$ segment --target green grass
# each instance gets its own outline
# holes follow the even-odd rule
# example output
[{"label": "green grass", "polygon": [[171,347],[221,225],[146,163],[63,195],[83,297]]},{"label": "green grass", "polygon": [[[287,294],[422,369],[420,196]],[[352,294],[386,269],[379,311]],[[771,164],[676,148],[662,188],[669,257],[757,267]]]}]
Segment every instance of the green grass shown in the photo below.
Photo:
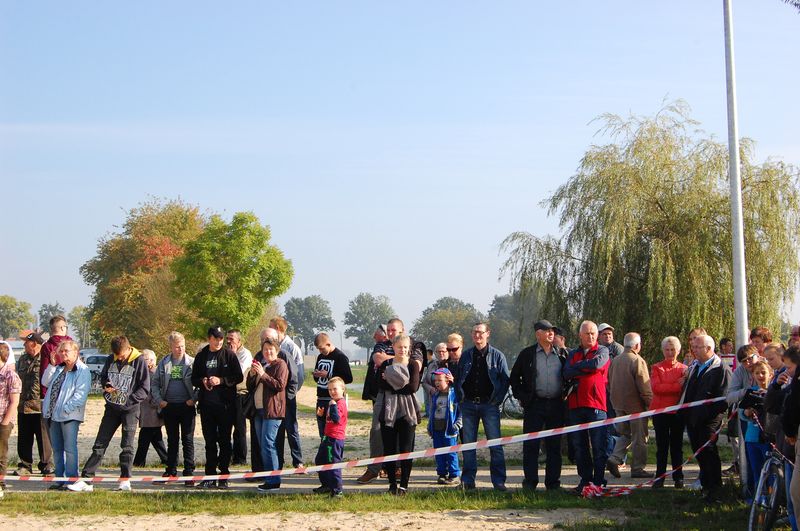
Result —
[{"label": "green grass", "polygon": [[28,514],[32,515],[69,516],[85,515],[124,516],[163,514],[204,514],[227,515],[282,512],[327,512],[335,510],[357,513],[371,512],[378,506],[382,511],[437,512],[453,510],[518,510],[535,511],[561,508],[600,509],[617,509],[625,515],[626,521],[621,525],[601,512],[583,522],[561,528],[578,530],[599,528],[615,529],[741,529],[745,526],[747,507],[738,499],[732,486],[724,493],[730,503],[706,506],[697,493],[667,489],[659,491],[643,490],[624,497],[586,500],[566,492],[516,491],[504,494],[489,490],[463,492],[457,489],[413,490],[404,498],[391,497],[387,494],[355,492],[346,494],[343,499],[332,501],[328,497],[309,494],[275,494],[266,496],[251,492],[194,492],[186,493],[151,491],[128,493],[101,491],[81,495],[48,492],[22,493],[8,492],[0,507],[0,515]]}]

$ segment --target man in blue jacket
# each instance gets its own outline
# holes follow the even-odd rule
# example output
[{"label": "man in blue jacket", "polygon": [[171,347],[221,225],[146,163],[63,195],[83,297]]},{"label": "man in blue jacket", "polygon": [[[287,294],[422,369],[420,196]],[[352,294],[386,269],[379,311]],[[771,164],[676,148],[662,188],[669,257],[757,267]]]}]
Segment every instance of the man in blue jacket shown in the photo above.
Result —
[{"label": "man in blue jacket", "polygon": [[[489,344],[490,330],[487,323],[479,322],[474,325],[472,331],[473,346],[465,351],[459,360],[456,388],[462,408],[463,428],[463,443],[476,442],[479,422],[483,422],[484,431],[488,439],[500,438],[500,412],[499,407],[506,395],[509,385],[509,371],[505,355],[500,351]],[[503,446],[495,446],[490,449],[490,470],[491,480],[495,490],[505,492],[506,469]],[[467,490],[474,489],[477,470],[476,450],[463,451],[464,465],[462,475],[462,487]]]}]

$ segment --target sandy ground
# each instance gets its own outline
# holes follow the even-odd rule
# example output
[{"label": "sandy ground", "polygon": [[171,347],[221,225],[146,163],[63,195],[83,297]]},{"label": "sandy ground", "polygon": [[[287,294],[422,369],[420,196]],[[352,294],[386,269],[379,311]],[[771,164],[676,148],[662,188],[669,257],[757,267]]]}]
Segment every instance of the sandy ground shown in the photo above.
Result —
[{"label": "sandy ground", "polygon": [[[621,510],[596,511],[577,509],[557,509],[557,510],[532,512],[500,510],[484,511],[449,511],[432,515],[428,513],[411,513],[407,512],[355,514],[346,512],[318,513],[282,513],[267,515],[224,517],[209,515],[190,515],[142,517],[136,517],[136,528],[140,530],[197,529],[218,530],[237,529],[260,530],[354,530],[377,531],[401,529],[408,530],[452,529],[467,526],[483,530],[539,530],[552,529],[555,525],[583,521],[589,518],[602,518],[624,523],[625,517]],[[58,529],[66,531],[119,529],[119,522],[100,516],[74,518],[59,517],[21,516],[4,519],[4,523],[13,525],[23,529]]]}]

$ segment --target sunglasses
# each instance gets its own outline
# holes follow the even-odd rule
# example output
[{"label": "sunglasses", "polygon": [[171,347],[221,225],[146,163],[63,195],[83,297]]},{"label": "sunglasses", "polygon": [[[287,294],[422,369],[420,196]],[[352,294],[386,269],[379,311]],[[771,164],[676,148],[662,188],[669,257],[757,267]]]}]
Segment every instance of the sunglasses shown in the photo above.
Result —
[{"label": "sunglasses", "polygon": [[454,352],[458,351],[461,347],[449,348],[449,346],[446,350],[448,351],[446,352]]}]

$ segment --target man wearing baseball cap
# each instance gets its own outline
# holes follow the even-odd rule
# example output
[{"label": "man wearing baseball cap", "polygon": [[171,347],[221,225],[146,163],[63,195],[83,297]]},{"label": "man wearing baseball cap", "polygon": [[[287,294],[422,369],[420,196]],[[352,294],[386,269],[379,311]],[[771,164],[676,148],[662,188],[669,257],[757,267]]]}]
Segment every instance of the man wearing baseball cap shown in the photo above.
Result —
[{"label": "man wearing baseball cap", "polygon": [[26,331],[20,337],[24,342],[24,352],[17,361],[17,371],[22,383],[22,387],[18,409],[18,443],[17,448],[19,460],[15,474],[19,476],[32,475],[33,461],[32,446],[35,438],[39,455],[38,470],[45,475],[53,475],[52,451],[47,429],[43,429],[41,410],[41,393],[40,376],[41,352],[44,341],[40,334],[33,331]]},{"label": "man wearing baseball cap", "polygon": [[[512,392],[524,409],[523,431],[527,433],[564,426],[565,407],[562,397],[563,380],[562,372],[568,353],[565,348],[553,345],[555,328],[548,320],[539,320],[534,325],[536,344],[521,350],[511,371],[510,382]],[[561,435],[555,435],[545,439],[546,459],[545,488],[549,490],[559,489],[562,463],[561,454]],[[539,483],[538,460],[540,439],[523,442],[523,469],[524,473],[523,488],[534,490]]]},{"label": "man wearing baseball cap", "polygon": [[[231,435],[235,417],[236,385],[243,380],[241,366],[235,353],[224,345],[225,331],[219,326],[214,326],[208,329],[208,344],[199,352],[192,365],[192,384],[199,389],[199,408],[203,435],[206,447],[206,456],[205,475],[216,475],[219,467],[219,474],[228,474],[232,455]],[[204,480],[197,486],[201,488],[228,488],[228,480]]]}]

